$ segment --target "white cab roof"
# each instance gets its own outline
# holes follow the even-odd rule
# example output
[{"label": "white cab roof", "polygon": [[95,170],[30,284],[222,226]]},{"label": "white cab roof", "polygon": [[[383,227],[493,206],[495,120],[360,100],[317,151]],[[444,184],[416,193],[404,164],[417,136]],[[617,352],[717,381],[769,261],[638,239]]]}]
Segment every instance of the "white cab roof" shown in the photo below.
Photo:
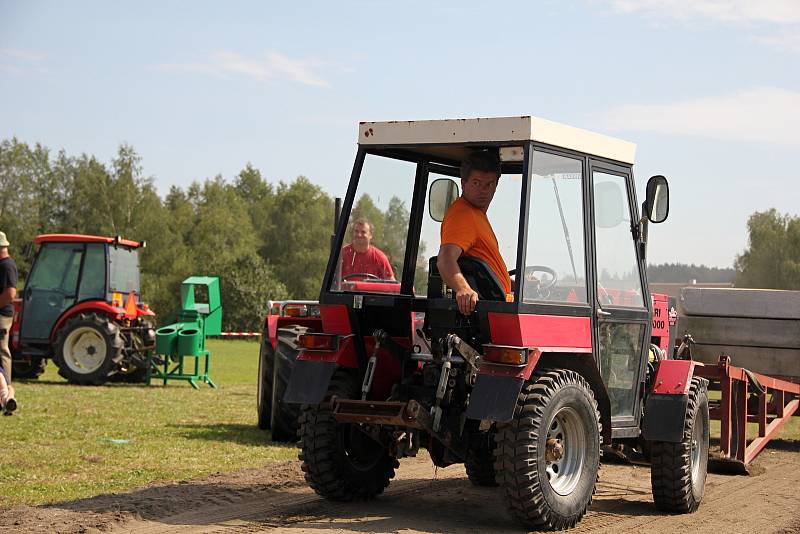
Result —
[{"label": "white cab roof", "polygon": [[362,145],[442,145],[484,143],[513,145],[530,140],[589,154],[629,164],[634,163],[636,145],[630,142],[572,127],[532,116],[511,117],[406,121],[360,122],[358,142]]}]

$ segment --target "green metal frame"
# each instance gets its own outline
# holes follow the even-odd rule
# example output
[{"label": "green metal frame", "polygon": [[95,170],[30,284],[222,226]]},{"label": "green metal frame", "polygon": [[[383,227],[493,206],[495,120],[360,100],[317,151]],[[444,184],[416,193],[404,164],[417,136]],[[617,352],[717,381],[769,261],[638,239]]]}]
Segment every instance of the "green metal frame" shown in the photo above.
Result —
[{"label": "green metal frame", "polygon": [[[219,278],[206,276],[192,276],[183,281],[181,288],[181,310],[176,314],[174,323],[159,328],[156,332],[156,350],[150,352],[147,379],[148,386],[153,378],[162,380],[165,386],[169,380],[187,380],[193,388],[199,389],[197,382],[206,382],[213,388],[217,387],[210,377],[211,353],[205,347],[206,336],[221,334],[222,312]],[[207,287],[208,303],[197,303],[195,297],[195,289],[198,285]],[[186,365],[185,358],[194,358],[193,371],[186,372],[193,366]],[[204,362],[202,373],[200,363],[202,358]]]}]

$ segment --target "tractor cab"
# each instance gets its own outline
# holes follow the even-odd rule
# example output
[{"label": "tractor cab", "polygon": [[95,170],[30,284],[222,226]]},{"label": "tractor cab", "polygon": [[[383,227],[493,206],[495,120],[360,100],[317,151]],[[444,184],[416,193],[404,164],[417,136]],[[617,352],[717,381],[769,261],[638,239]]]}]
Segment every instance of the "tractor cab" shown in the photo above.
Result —
[{"label": "tractor cab", "polygon": [[[152,345],[151,325],[142,319],[155,315],[140,299],[139,249],[145,244],[126,239],[72,234],[46,234],[35,237],[34,244],[39,246],[30,273],[18,304],[18,313],[12,332],[12,345],[15,349],[16,367],[22,376],[33,378],[40,374],[46,358],[53,357],[59,365],[61,373],[72,381],[80,383],[100,383],[113,374],[143,376],[145,362],[139,357],[142,347]],[[122,348],[123,341],[129,341],[134,346]],[[140,334],[144,334],[147,340],[142,342]],[[71,337],[67,334],[78,327]]]},{"label": "tractor cab", "polygon": [[[320,326],[298,335],[299,353],[282,401],[302,405],[298,421],[305,477],[317,493],[334,500],[366,499],[380,494],[394,475],[397,459],[426,448],[436,466],[464,463],[470,480],[477,485],[502,485],[514,516],[533,529],[564,529],[575,525],[586,511],[595,488],[602,444],[640,440],[651,350],[661,351],[652,327],[653,302],[647,288],[645,255],[648,224],[665,221],[668,210],[668,185],[663,175],[650,178],[640,218],[633,176],[635,144],[530,116],[500,118],[421,121],[365,122],[359,125],[358,150],[320,294]],[[463,193],[462,161],[478,150],[500,160],[499,179],[486,212],[502,261],[463,254],[457,260],[461,273],[479,297],[474,313],[462,314],[445,279],[437,268],[443,221]],[[366,221],[374,227],[372,245],[381,251],[392,265],[393,279],[347,276],[352,226]],[[682,511],[685,488],[659,492],[656,503],[671,511]],[[675,426],[691,411],[692,400],[675,413]],[[694,400],[703,385],[693,382]],[[341,458],[336,466],[324,459]]]},{"label": "tractor cab", "polygon": [[22,308],[20,332],[20,341],[24,343],[49,342],[53,328],[64,311],[86,301],[102,301],[114,307],[122,309],[131,293],[138,297],[140,290],[139,259],[138,254],[139,242],[91,236],[50,234],[37,236],[34,242],[39,248],[22,294]]},{"label": "tractor cab", "polygon": [[[416,337],[419,324],[404,318],[425,315],[424,334],[432,336],[432,343],[418,345],[420,353],[430,353],[438,338],[456,328],[481,353],[485,344],[528,345],[592,354],[608,387],[615,434],[638,426],[640,410],[635,391],[642,379],[650,338],[651,299],[646,289],[643,238],[632,172],[635,144],[529,117],[489,119],[364,123],[359,127],[359,149],[320,302],[346,305],[365,335],[381,328],[394,336]],[[495,150],[501,159],[501,175],[487,214],[512,281],[512,292],[507,295],[494,272],[479,258],[460,257],[459,268],[481,298],[474,318],[459,315],[450,290],[436,270],[441,224],[448,208],[461,194],[460,163],[474,150]],[[394,280],[342,278],[342,247],[346,246],[353,219],[373,212],[380,226],[375,243],[396,267]],[[661,193],[659,208],[665,216],[666,180],[658,176],[648,188]]]}]

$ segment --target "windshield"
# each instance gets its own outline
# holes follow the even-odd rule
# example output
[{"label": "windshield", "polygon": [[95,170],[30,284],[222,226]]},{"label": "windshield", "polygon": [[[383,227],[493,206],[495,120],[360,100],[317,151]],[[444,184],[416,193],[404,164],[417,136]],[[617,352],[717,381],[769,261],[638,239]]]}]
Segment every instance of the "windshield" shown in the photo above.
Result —
[{"label": "windshield", "polygon": [[139,265],[138,250],[121,247],[109,246],[110,280],[110,291],[126,293],[133,291],[140,294]]},{"label": "windshield", "polygon": [[330,290],[388,293],[399,293],[404,267],[405,250],[416,171],[416,163],[367,154],[365,159],[342,247],[337,253],[337,268]]},{"label": "windshield", "polygon": [[[347,219],[347,229],[340,248],[336,253],[335,272],[329,289],[334,292],[343,291],[396,294],[400,292],[403,275],[408,268],[413,270],[413,295],[422,297],[427,295],[430,262],[434,261],[439,251],[441,223],[432,218],[428,208],[428,197],[430,186],[434,181],[442,179],[452,180],[458,187],[456,196],[462,192],[458,166],[431,165],[425,189],[425,196],[418,199],[424,211],[420,233],[418,237],[416,258],[408,265],[404,265],[417,167],[417,163],[371,154],[366,154],[350,214],[343,214]],[[501,255],[509,270],[516,265],[519,226],[519,208],[522,179],[519,173],[503,173],[500,179],[487,215],[499,245]]]}]

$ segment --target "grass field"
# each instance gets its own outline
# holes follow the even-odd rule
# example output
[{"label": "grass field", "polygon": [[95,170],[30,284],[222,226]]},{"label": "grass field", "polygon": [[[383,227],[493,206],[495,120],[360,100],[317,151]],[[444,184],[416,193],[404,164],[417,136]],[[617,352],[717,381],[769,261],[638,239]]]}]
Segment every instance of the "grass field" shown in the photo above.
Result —
[{"label": "grass field", "polygon": [[219,387],[215,390],[203,384],[198,392],[184,382],[171,382],[166,387],[121,384],[93,387],[71,386],[58,375],[54,365],[49,363],[45,374],[38,381],[16,382],[19,409],[13,417],[0,417],[0,442],[4,451],[0,463],[0,480],[3,484],[0,506],[49,503],[135,488],[154,481],[175,480],[266,465],[275,461],[295,458],[298,450],[292,446],[272,445],[269,434],[256,428],[256,387],[258,344],[251,341],[212,341],[208,343],[212,354],[212,377]]},{"label": "grass field", "polygon": [[[0,440],[4,452],[0,465],[0,480],[3,484],[0,506],[57,502],[139,487],[155,481],[179,480],[211,474],[267,465],[271,462],[296,458],[297,450],[294,446],[272,445],[268,433],[257,429],[255,403],[258,344],[250,341],[209,341],[212,354],[212,377],[220,387],[215,390],[203,384],[198,392],[184,382],[152,386],[114,384],[98,387],[83,387],[66,384],[51,363],[39,381],[16,382],[20,409],[13,417],[0,417]],[[780,438],[800,440],[800,417],[794,417],[781,431]],[[712,436],[719,434],[719,424],[712,421]],[[750,436],[755,436],[755,425],[751,425]]]}]

